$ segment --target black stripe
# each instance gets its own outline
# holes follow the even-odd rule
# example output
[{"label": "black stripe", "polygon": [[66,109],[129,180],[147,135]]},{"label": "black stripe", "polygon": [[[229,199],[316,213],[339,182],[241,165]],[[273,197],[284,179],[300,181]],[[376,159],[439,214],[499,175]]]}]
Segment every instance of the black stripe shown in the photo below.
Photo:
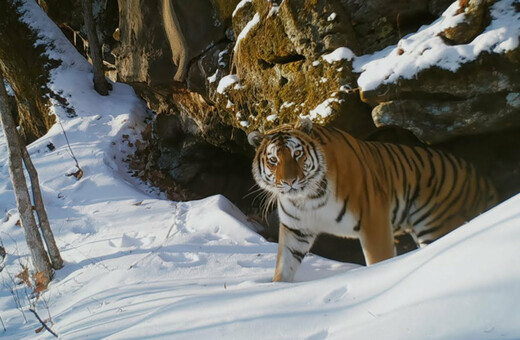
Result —
[{"label": "black stripe", "polygon": [[[465,193],[465,190],[464,190],[467,186],[468,175],[467,177],[466,175],[463,183],[460,189],[456,195],[455,196],[453,192],[449,193],[451,194],[451,200],[445,204],[445,208],[439,213],[437,215],[435,219],[439,222],[444,220],[445,221],[444,215],[452,208],[455,203],[459,202],[465,198],[461,196]],[[463,212],[458,212],[461,213]]]},{"label": "black stripe", "polygon": [[396,203],[395,204],[392,214],[392,221],[391,219],[392,225],[395,225],[395,222],[400,205],[399,199],[397,194],[394,190],[394,198]]},{"label": "black stripe", "polygon": [[361,211],[359,219],[357,223],[354,227],[353,230],[357,232],[359,232],[361,227],[362,213]]},{"label": "black stripe", "polygon": [[427,148],[423,148],[423,150],[427,153],[431,172],[430,177],[428,180],[428,182],[427,186],[429,187],[432,185],[432,181],[433,181],[436,175],[436,171],[435,166],[433,159],[434,157],[431,151]]},{"label": "black stripe", "polygon": [[387,155],[391,162],[393,166],[394,170],[394,175],[398,178],[400,178],[399,172],[399,168],[398,168],[394,158],[392,154],[389,149],[388,145],[383,143],[384,144],[380,144],[384,149],[386,151]]},{"label": "black stripe", "polygon": [[[430,196],[429,196],[421,207],[417,208],[414,212],[410,214],[410,218],[411,217],[419,212],[424,208],[429,206],[432,201],[432,200],[435,196],[435,193],[432,189],[430,192]],[[418,222],[418,221],[413,222],[413,224],[419,223]]]},{"label": "black stripe", "polygon": [[323,197],[327,192],[328,181],[327,180],[325,176],[320,182],[318,188],[318,189],[315,193],[308,195],[308,198],[312,200],[313,199],[317,199]]},{"label": "black stripe", "polygon": [[437,151],[435,151],[437,154],[437,158],[440,160],[441,164],[441,175],[439,181],[439,185],[436,191],[436,195],[438,195],[444,183],[446,175],[446,165],[444,157]]},{"label": "black stripe", "polygon": [[299,218],[294,216],[288,213],[280,201],[279,204],[279,205],[284,214],[293,219],[298,221],[301,219]]},{"label": "black stripe", "polygon": [[424,168],[424,164],[425,165],[421,155],[417,147],[410,147],[411,150],[414,154],[416,158],[416,159],[420,161],[421,168]]},{"label": "black stripe", "polygon": [[398,145],[400,144],[395,144],[395,146],[400,153],[402,157],[407,163],[409,168],[412,169],[412,166],[409,159],[408,155],[403,147],[404,146]]},{"label": "black stripe", "polygon": [[311,234],[307,234],[297,229],[293,229],[282,223],[281,222],[281,226],[282,226],[290,232],[294,234],[296,238],[301,239],[306,239],[301,241],[304,242],[309,243],[308,239],[306,238],[313,237],[315,236]]},{"label": "black stripe", "polygon": [[361,165],[363,166],[363,162],[362,162],[358,153],[354,147],[351,143],[346,136],[346,134],[339,130],[335,130],[334,132],[336,132],[350,148],[351,149]]},{"label": "black stripe", "polygon": [[[407,191],[407,195],[405,199],[405,206],[399,224],[401,226],[405,219],[410,217],[410,210],[415,202],[419,195],[420,189],[420,172],[416,163],[412,157],[412,172],[415,172],[415,186],[410,185],[408,188],[410,189],[414,186],[413,194],[409,197],[410,190]],[[407,182],[410,183],[411,179],[407,177]]]},{"label": "black stripe", "polygon": [[[381,162],[384,172],[386,188],[389,190],[392,190],[392,187],[388,184],[393,183],[393,179],[392,172],[388,165],[386,163],[383,154],[383,153],[387,150],[380,146],[382,145],[374,144],[375,149],[379,158],[380,158]],[[394,169],[396,172],[396,165],[391,156],[386,151],[386,155],[394,164]]]},{"label": "black stripe", "polygon": [[422,231],[417,234],[417,237],[420,237],[433,232],[437,231],[442,227],[439,225]]},{"label": "black stripe", "polygon": [[298,251],[291,248],[288,248],[288,249],[296,260],[299,262],[301,262],[305,256],[307,254]]},{"label": "black stripe", "polygon": [[405,200],[405,204],[409,193],[408,194],[409,189],[407,185],[407,180],[406,171],[405,167],[396,151],[392,147],[392,145],[384,144],[382,144],[388,147],[389,156],[395,156],[395,158],[398,162],[403,175],[400,179],[402,182],[403,186],[402,191],[403,197]]},{"label": "black stripe", "polygon": [[264,172],[262,171],[263,159],[263,151],[261,154],[260,151],[257,155],[257,162],[258,172],[263,179],[264,175],[263,177]]},{"label": "black stripe", "polygon": [[344,201],[342,208],[339,214],[336,219],[336,222],[339,223],[340,223],[346,212],[347,202],[348,204],[349,197],[347,196]]},{"label": "black stripe", "polygon": [[431,208],[427,211],[413,223],[415,224],[413,225],[421,223],[424,220],[429,217],[432,212],[436,209],[437,209],[437,204],[433,204]]},{"label": "black stripe", "polygon": [[[372,155],[372,158],[377,162],[379,170],[383,173],[384,181],[388,182],[388,175],[384,161],[382,156],[379,150],[379,147],[373,143],[367,143],[367,145]],[[379,189],[384,192],[385,192],[384,188],[380,187]],[[381,187],[384,183],[378,183]],[[381,182],[381,179],[380,181],[377,182]],[[388,187],[387,184],[386,187]]]},{"label": "black stripe", "polygon": [[320,166],[319,161],[318,154],[315,146],[314,143],[310,142],[306,147],[307,152],[312,163],[312,166],[310,170],[309,168],[309,171],[316,172],[319,166]]},{"label": "black stripe", "polygon": [[311,133],[311,136],[315,138],[320,144],[324,145],[325,143],[323,139],[319,133],[318,133],[316,129],[313,129]]},{"label": "black stripe", "polygon": [[298,203],[299,202],[294,200],[290,198],[288,200],[291,205],[299,210],[303,210],[303,207]]}]

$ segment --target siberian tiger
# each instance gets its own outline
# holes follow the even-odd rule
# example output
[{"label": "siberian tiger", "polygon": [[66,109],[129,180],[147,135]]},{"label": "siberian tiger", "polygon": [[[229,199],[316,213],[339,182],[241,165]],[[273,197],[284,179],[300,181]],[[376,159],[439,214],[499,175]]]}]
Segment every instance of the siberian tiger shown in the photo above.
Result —
[{"label": "siberian tiger", "polygon": [[478,175],[472,165],[449,154],[425,147],[411,147],[395,144],[360,141],[338,129],[313,125],[310,120],[302,120],[296,125],[285,125],[263,134],[259,132],[253,132],[248,135],[249,142],[257,148],[252,168],[253,177],[260,187],[273,195],[277,202],[280,223],[279,230],[279,243],[275,273],[273,281],[292,281],[298,267],[320,232],[344,237],[359,238],[367,266],[395,256],[394,235],[404,232],[412,232],[421,247],[458,227],[470,219],[494,205],[497,201],[496,191],[489,180]]}]

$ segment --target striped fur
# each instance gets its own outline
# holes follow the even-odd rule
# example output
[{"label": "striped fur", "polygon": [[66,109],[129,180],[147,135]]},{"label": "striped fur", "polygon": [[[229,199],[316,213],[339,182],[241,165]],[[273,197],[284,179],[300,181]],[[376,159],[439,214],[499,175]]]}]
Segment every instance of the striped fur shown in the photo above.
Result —
[{"label": "striped fur", "polygon": [[264,134],[255,131],[249,135],[249,142],[258,148],[253,163],[253,175],[258,185],[276,199],[280,221],[279,247],[274,281],[292,281],[297,268],[319,234],[324,233],[360,239],[365,258],[369,265],[395,256],[394,235],[404,232],[411,232],[416,238],[420,246],[424,246],[461,225],[478,214],[488,209],[497,202],[496,192],[489,180],[478,175],[472,165],[449,154],[423,147],[410,147],[402,145],[361,141],[338,129],[315,126],[309,121],[302,121],[299,126],[286,125]]}]

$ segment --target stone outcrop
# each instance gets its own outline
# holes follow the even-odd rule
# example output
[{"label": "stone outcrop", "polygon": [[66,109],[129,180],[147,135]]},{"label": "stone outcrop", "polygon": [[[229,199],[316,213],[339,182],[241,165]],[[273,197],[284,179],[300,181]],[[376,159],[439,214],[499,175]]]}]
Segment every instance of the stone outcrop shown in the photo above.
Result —
[{"label": "stone outcrop", "polygon": [[[489,133],[509,129],[520,128],[520,47],[503,53],[494,53],[484,52],[478,55],[475,60],[464,63],[455,71],[444,69],[434,65],[419,72],[410,79],[400,78],[396,83],[382,84],[376,88],[361,92],[362,99],[373,107],[372,116],[376,126],[400,126],[411,131],[422,140],[430,144],[449,141],[455,137]],[[449,36],[449,44],[464,45],[468,39],[473,40],[484,28],[475,21],[479,20],[489,24],[489,13],[482,13],[489,10],[488,4],[483,1],[479,2],[481,7],[474,10],[471,0],[467,8],[469,12],[468,19],[438,34],[446,40]]]},{"label": "stone outcrop", "polygon": [[[338,118],[338,112],[344,112],[352,124],[349,130],[358,132],[367,131],[372,125],[369,119],[367,108],[348,112],[350,107],[362,107],[358,94],[349,90],[356,81],[356,77],[353,73],[351,60],[354,52],[360,51],[348,14],[338,1],[323,1],[315,3],[298,0],[287,0],[278,5],[264,1],[255,1],[237,9],[233,18],[236,40],[233,50],[232,73],[236,73],[236,83],[222,89],[222,81],[216,90],[210,92],[224,120],[229,124],[248,131],[260,128],[265,129],[271,128],[283,123],[294,122],[301,116],[312,115],[317,122],[326,123]],[[209,85],[217,86],[217,80]],[[344,48],[346,43],[350,48]]]}]

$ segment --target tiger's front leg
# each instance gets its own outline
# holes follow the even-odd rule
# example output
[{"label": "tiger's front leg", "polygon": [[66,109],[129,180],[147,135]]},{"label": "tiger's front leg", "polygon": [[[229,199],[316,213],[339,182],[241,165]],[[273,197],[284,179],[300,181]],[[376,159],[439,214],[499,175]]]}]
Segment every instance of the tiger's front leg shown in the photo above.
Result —
[{"label": "tiger's front leg", "polygon": [[310,249],[316,239],[316,235],[306,233],[297,229],[291,228],[280,222],[279,233],[279,242],[276,268],[273,280],[274,282],[283,281],[288,282],[293,281],[295,273],[304,257]]}]

